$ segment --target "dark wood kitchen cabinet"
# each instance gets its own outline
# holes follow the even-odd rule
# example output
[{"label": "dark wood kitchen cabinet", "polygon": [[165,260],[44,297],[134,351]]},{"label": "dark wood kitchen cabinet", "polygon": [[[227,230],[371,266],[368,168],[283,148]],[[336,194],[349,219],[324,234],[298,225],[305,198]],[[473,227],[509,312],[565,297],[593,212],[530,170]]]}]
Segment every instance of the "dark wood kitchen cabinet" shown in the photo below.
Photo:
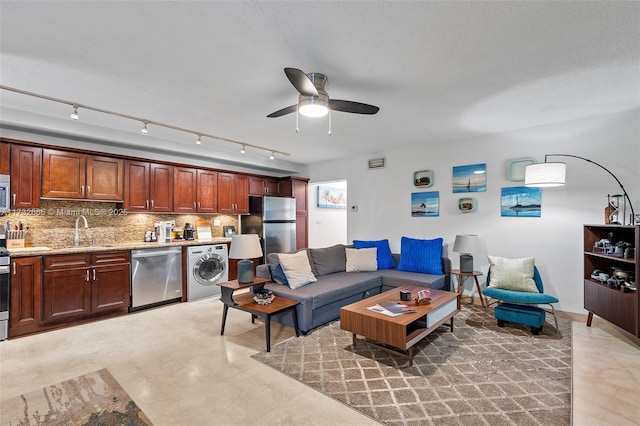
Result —
[{"label": "dark wood kitchen cabinet", "polygon": [[10,154],[10,143],[0,142],[0,174],[10,174],[10,162],[9,158]]},{"label": "dark wood kitchen cabinet", "polygon": [[296,201],[296,244],[298,249],[308,247],[308,179],[297,177],[291,177],[282,179],[282,195],[292,197],[294,197]]},{"label": "dark wood kitchen cabinet", "polygon": [[124,160],[115,158],[89,155],[74,152],[49,149],[43,149],[42,156],[42,197],[58,199],[81,199],[107,201],[123,201],[123,182]]},{"label": "dark wood kitchen cabinet", "polygon": [[11,294],[9,332],[9,337],[14,337],[20,335],[34,332],[39,330],[41,325],[42,291],[42,257],[26,257],[24,258],[15,258],[11,260]]},{"label": "dark wood kitchen cabinet", "polygon": [[196,212],[213,213],[217,213],[217,172],[207,170],[174,166],[174,195],[173,208],[175,213],[192,213]]},{"label": "dark wood kitchen cabinet", "polygon": [[42,148],[12,144],[11,147],[11,164],[10,168],[11,184],[11,207],[15,209],[31,209],[40,207],[41,183],[41,166]]},{"label": "dark wood kitchen cabinet", "polygon": [[280,182],[278,179],[265,177],[261,176],[250,176],[248,181],[249,187],[249,195],[270,195],[277,196],[281,195],[280,186]]},{"label": "dark wood kitchen cabinet", "polygon": [[130,302],[130,253],[125,251],[88,254],[47,256],[44,259],[43,314],[42,322],[47,323],[68,323],[111,312],[127,312]]},{"label": "dark wood kitchen cabinet", "polygon": [[123,206],[126,210],[142,212],[173,212],[173,185],[174,181],[173,170],[173,166],[146,162],[134,161],[125,161],[125,179],[124,202]]},{"label": "dark wood kitchen cabinet", "polygon": [[232,173],[218,172],[218,212],[224,214],[249,214],[248,197],[248,176]]}]

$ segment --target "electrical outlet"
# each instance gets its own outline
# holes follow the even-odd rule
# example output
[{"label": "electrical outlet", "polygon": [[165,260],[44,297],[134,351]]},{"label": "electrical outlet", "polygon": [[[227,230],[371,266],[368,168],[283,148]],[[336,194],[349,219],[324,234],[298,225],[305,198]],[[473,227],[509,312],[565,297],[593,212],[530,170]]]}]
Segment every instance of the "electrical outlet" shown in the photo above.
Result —
[{"label": "electrical outlet", "polygon": [[221,221],[218,219],[214,219],[213,222],[213,226],[221,226]]}]

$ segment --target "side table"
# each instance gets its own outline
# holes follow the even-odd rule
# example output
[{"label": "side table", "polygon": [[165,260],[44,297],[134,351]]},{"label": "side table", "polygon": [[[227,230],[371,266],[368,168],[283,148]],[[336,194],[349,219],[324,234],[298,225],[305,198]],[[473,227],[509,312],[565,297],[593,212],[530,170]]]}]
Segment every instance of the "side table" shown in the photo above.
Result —
[{"label": "side table", "polygon": [[256,278],[250,283],[240,283],[236,280],[218,283],[221,288],[221,300],[224,304],[223,311],[223,315],[220,334],[224,336],[224,331],[229,307],[250,313],[253,324],[256,317],[262,318],[265,323],[266,351],[270,353],[270,332],[271,316],[288,311],[292,312],[294,326],[297,338],[299,336],[298,321],[296,307],[300,302],[277,295],[269,305],[261,305],[255,302],[253,292],[244,293],[233,295],[236,290],[253,287],[255,291],[261,291],[265,283],[270,282],[268,279]]},{"label": "side table", "polygon": [[481,288],[478,280],[478,276],[484,275],[481,271],[463,272],[458,269],[454,270],[451,270],[451,274],[457,276],[458,288],[458,293],[462,295],[463,283],[465,277],[473,277],[475,281],[476,288],[477,288],[480,300],[483,307],[486,307],[482,294]]}]

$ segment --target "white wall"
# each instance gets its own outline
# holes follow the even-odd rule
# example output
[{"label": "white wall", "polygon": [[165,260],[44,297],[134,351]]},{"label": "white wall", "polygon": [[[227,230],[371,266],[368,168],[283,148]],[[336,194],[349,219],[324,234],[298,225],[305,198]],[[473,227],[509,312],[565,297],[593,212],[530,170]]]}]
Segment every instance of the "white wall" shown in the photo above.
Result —
[{"label": "white wall", "polygon": [[349,201],[349,195],[347,191],[347,182],[343,180],[339,181],[323,182],[310,182],[308,189],[308,219],[309,247],[315,248],[322,247],[327,247],[336,244],[347,244],[347,210],[343,209],[334,209],[318,208],[318,185],[324,185],[336,188],[344,189],[347,196],[347,204]]},{"label": "white wall", "polygon": [[[389,239],[393,252],[400,252],[400,237],[429,238],[443,237],[455,269],[458,265],[458,254],[450,251],[456,234],[465,233],[478,234],[486,245],[486,251],[475,255],[475,267],[487,272],[486,254],[508,257],[534,257],[545,282],[545,292],[558,296],[560,310],[583,313],[583,260],[582,253],[583,223],[602,223],[608,194],[617,194],[621,192],[615,180],[602,169],[579,159],[555,158],[567,162],[567,183],[564,187],[543,189],[541,218],[506,218],[500,216],[500,193],[502,187],[523,185],[507,180],[507,164],[514,158],[531,157],[544,162],[544,154],[559,153],[578,155],[596,161],[614,172],[624,185],[636,208],[640,214],[640,181],[638,171],[640,152],[640,110],[500,134],[482,136],[475,139],[458,141],[427,141],[412,149],[390,149],[386,152],[308,165],[307,175],[313,182],[348,180],[348,205],[358,205],[358,212],[347,210],[348,224],[348,242],[354,239]],[[452,194],[452,166],[487,163],[487,192],[472,194],[479,202],[477,212],[462,214],[457,209],[457,200],[464,194]],[[413,218],[410,214],[410,199],[412,191],[440,191],[440,217]],[[412,172],[426,169],[435,170],[434,184],[431,188],[418,190],[412,184]],[[387,160],[387,168],[367,171],[367,160],[383,155]],[[471,283],[466,284],[467,291],[471,291]]]}]

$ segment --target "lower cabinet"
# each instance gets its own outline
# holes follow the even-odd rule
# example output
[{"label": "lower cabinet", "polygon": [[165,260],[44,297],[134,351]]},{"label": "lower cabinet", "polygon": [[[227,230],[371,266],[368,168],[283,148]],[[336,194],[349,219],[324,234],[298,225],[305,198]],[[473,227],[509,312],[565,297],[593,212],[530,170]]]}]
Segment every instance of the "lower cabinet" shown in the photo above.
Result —
[{"label": "lower cabinet", "polygon": [[39,330],[41,326],[42,288],[42,257],[26,257],[24,258],[15,258],[11,260],[11,275],[10,280],[11,294],[10,303],[9,338],[23,334],[31,333]]},{"label": "lower cabinet", "polygon": [[130,255],[129,251],[88,254],[49,256],[44,257],[44,273],[42,323],[48,323],[72,322],[109,312],[128,311],[130,299]]}]

